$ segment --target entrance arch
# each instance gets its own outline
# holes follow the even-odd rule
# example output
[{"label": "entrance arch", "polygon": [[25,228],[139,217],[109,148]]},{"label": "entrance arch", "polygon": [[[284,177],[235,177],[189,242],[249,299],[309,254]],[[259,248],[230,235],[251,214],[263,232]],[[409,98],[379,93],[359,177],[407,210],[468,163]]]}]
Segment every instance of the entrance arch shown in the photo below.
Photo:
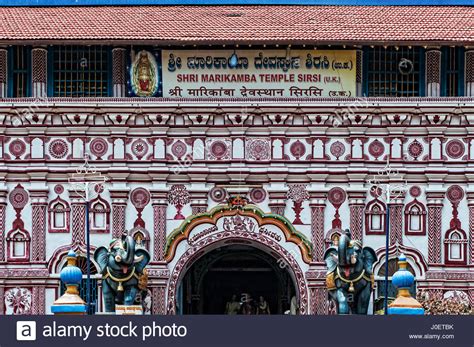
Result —
[{"label": "entrance arch", "polygon": [[[296,295],[296,287],[286,266],[282,266],[274,256],[246,242],[241,244],[234,241],[230,244],[225,244],[208,252],[192,263],[183,276],[182,281],[178,284],[177,311],[182,314],[226,314],[226,303],[233,301],[241,302],[241,306],[238,312],[243,313],[243,303],[250,302],[250,307],[255,309],[261,296],[268,304],[270,314],[281,314],[290,309],[291,298]],[[247,314],[255,314],[255,311]]]},{"label": "entrance arch", "polygon": [[282,269],[286,269],[293,283],[295,289],[297,301],[299,305],[299,314],[306,314],[308,305],[307,287],[303,272],[294,257],[285,249],[271,240],[259,238],[252,235],[246,235],[245,237],[233,235],[223,235],[226,233],[222,233],[215,236],[210,236],[203,240],[205,244],[203,247],[193,247],[188,249],[179,259],[171,275],[168,290],[168,314],[176,314],[177,300],[177,291],[189,269],[199,260],[217,248],[228,247],[235,245],[245,245],[262,251],[271,257]]},{"label": "entrance arch", "polygon": [[299,309],[299,314],[306,314],[308,309],[308,290],[303,271],[300,265],[308,266],[311,258],[311,244],[305,236],[295,230],[291,223],[285,218],[278,215],[266,214],[253,205],[242,204],[242,198],[235,198],[238,202],[230,200],[228,205],[221,205],[207,212],[189,217],[168,237],[167,241],[165,258],[172,269],[168,285],[167,300],[167,314],[177,314],[178,290],[185,276],[191,267],[203,257],[216,249],[226,247],[227,250],[243,245],[257,250],[266,256],[270,257],[276,264],[287,272],[293,286]]}]

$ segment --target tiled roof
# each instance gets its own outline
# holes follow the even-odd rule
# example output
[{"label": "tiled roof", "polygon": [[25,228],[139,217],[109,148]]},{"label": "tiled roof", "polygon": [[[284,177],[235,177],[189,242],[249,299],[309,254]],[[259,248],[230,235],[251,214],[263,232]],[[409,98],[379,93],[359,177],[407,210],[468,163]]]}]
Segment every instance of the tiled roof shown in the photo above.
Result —
[{"label": "tiled roof", "polygon": [[306,42],[310,43],[351,42],[355,41],[366,42],[452,42],[467,43],[474,42],[474,7],[464,6],[127,6],[99,6],[95,7],[0,7],[0,41],[13,40],[114,40],[122,41],[137,40],[177,43],[244,42]]}]

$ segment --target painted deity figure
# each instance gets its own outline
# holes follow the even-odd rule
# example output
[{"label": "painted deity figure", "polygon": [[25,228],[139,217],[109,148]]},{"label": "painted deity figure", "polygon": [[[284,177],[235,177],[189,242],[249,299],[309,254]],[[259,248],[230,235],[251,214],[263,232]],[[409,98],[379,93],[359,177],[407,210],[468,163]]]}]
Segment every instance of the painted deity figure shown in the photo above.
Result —
[{"label": "painted deity figure", "polygon": [[156,71],[155,64],[150,60],[149,53],[145,51],[141,51],[139,54],[138,59],[136,60],[133,72],[133,82],[135,91],[137,95],[142,96],[149,96],[153,95],[156,91],[157,84],[156,77],[157,76]]}]

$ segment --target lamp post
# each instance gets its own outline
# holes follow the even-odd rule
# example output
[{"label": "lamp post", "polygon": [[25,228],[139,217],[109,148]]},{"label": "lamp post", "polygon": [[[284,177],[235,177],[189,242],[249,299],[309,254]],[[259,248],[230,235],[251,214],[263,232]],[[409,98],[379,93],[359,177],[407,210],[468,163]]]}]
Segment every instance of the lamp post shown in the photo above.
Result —
[{"label": "lamp post", "polygon": [[108,181],[108,177],[103,175],[93,166],[89,165],[89,154],[84,154],[84,164],[78,168],[74,174],[69,179],[70,184],[78,195],[84,199],[85,205],[85,215],[86,237],[86,296],[87,310],[88,314],[91,314],[91,282],[90,259],[90,236],[89,213],[89,204],[91,199],[103,189],[104,184]]},{"label": "lamp post", "polygon": [[[385,242],[385,256],[384,297],[384,314],[388,315],[388,285],[389,281],[388,279],[389,251],[390,229],[390,209],[391,199],[397,199],[405,192],[407,185],[406,179],[404,182],[402,176],[396,168],[392,168],[387,156],[387,162],[384,168],[378,171],[377,175],[374,175],[372,180],[367,181],[371,185],[370,190],[375,196],[381,196],[385,195],[386,205],[385,225],[384,226],[386,239]],[[395,182],[391,184],[392,180]]]}]

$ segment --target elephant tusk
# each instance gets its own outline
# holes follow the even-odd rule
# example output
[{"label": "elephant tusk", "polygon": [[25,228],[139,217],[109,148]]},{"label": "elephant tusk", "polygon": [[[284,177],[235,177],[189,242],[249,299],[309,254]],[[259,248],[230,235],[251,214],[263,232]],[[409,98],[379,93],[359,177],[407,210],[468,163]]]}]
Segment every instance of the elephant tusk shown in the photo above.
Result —
[{"label": "elephant tusk", "polygon": [[135,257],[134,262],[134,263],[141,262],[143,260],[144,256],[142,255],[138,257]]}]

